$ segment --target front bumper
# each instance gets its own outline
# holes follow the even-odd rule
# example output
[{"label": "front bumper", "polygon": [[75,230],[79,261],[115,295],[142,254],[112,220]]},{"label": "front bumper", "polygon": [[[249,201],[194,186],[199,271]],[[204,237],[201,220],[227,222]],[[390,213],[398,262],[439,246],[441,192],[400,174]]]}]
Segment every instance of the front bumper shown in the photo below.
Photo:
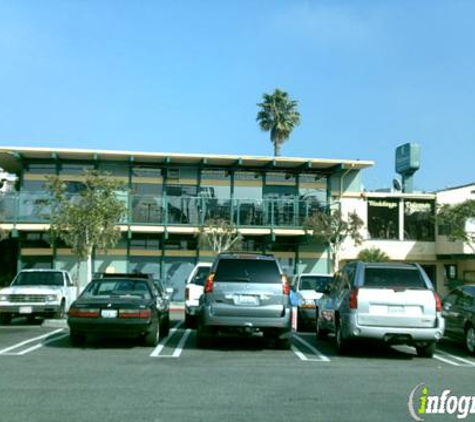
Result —
[{"label": "front bumper", "polygon": [[445,329],[445,320],[440,316],[437,317],[437,322],[436,327],[424,328],[401,327],[381,326],[363,326],[358,324],[356,312],[342,317],[342,333],[344,338],[351,339],[365,338],[370,339],[381,340],[390,343],[412,343],[432,341],[438,341],[443,337]]},{"label": "front bumper", "polygon": [[57,312],[60,308],[60,304],[58,303],[39,304],[35,303],[26,303],[22,304],[0,304],[0,313],[6,313],[14,315],[40,315],[53,314]]}]

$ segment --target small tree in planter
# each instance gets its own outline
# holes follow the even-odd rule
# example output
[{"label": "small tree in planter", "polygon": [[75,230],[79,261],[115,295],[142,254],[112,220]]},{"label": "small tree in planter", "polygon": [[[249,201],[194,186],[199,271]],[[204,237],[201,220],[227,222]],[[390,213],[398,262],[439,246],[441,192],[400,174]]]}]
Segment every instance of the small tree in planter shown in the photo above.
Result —
[{"label": "small tree in planter", "polygon": [[370,247],[372,248],[368,248],[361,250],[358,254],[357,259],[361,261],[368,262],[388,262],[390,259],[388,255],[383,251],[381,249],[374,247]]},{"label": "small tree in planter", "polygon": [[206,244],[216,253],[225,252],[229,250],[234,246],[235,246],[241,241],[242,237],[237,228],[233,223],[225,219],[217,218],[219,219],[208,219],[200,229],[199,234],[199,240],[201,244]]},{"label": "small tree in planter", "polygon": [[49,177],[46,187],[51,196],[44,204],[49,207],[50,217],[50,232],[52,240],[60,239],[68,245],[78,260],[78,276],[80,262],[86,262],[87,283],[92,277],[92,254],[94,249],[105,251],[117,244],[121,235],[118,225],[126,215],[126,207],[123,201],[118,197],[117,192],[124,189],[123,183],[112,178],[107,174],[101,174],[96,171],[84,171],[83,189],[79,193],[72,195],[68,193],[66,183],[56,176]]},{"label": "small tree in planter", "polygon": [[340,210],[328,211],[320,210],[322,211],[316,211],[309,217],[305,220],[305,228],[316,240],[324,243],[330,248],[331,260],[334,272],[338,270],[338,255],[344,241],[349,238],[357,245],[362,244],[362,236],[359,230],[363,227],[363,222],[355,212],[349,213],[345,220]]}]

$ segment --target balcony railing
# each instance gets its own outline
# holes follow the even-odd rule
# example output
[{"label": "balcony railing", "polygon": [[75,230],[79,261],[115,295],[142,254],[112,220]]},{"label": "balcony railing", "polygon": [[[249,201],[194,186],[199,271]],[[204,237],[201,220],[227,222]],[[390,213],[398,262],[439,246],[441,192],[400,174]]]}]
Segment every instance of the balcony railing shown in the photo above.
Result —
[{"label": "balcony railing", "polygon": [[[130,195],[127,201],[128,207],[128,212],[123,224],[144,225],[174,225],[201,226],[209,219],[225,219],[241,227],[279,227],[302,228],[307,217],[324,205],[315,198],[310,198],[303,200],[296,198],[262,199],[263,200],[195,197],[184,197],[140,195]],[[47,223],[49,219],[49,210],[45,203],[46,195],[27,192],[7,193],[0,197],[0,222],[9,223]]]}]

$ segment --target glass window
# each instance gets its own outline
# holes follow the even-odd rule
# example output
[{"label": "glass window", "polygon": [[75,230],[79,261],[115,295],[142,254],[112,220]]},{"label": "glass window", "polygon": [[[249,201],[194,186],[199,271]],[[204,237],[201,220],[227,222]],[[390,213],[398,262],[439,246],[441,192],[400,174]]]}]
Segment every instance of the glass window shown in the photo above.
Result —
[{"label": "glass window", "polygon": [[210,267],[206,267],[202,266],[204,267],[199,267],[196,273],[190,283],[195,285],[204,286],[207,277],[210,271]]},{"label": "glass window", "polygon": [[278,267],[274,261],[268,260],[236,259],[221,259],[218,264],[214,280],[216,281],[237,282],[270,283],[282,282]]},{"label": "glass window", "polygon": [[107,297],[113,296],[126,297],[132,296],[147,299],[151,299],[151,292],[147,283],[143,281],[131,280],[123,279],[125,278],[115,279],[107,278],[107,280],[97,280],[89,284],[81,296],[81,298]]},{"label": "glass window", "polygon": [[26,180],[24,180],[23,183],[21,190],[24,191],[40,192],[45,190],[45,185],[46,181]]},{"label": "glass window", "polygon": [[371,239],[398,239],[399,227],[399,212],[398,210],[399,200],[387,199],[370,199],[368,202],[368,230]]},{"label": "glass window", "polygon": [[154,235],[144,234],[134,234],[130,242],[130,245],[132,249],[155,250],[160,250],[160,239],[156,237],[151,237]]},{"label": "glass window", "polygon": [[52,175],[56,174],[56,164],[44,163],[28,163],[26,167],[27,173],[36,174],[43,174]]},{"label": "glass window", "polygon": [[234,221],[239,225],[253,226],[254,225],[262,225],[263,219],[262,194],[263,196],[263,178],[261,173],[250,171],[239,171],[235,173],[234,188],[233,194],[235,210]]},{"label": "glass window", "polygon": [[319,292],[323,293],[327,286],[333,281],[333,276],[305,275],[300,277],[300,283],[299,290],[310,290]]},{"label": "glass window", "polygon": [[223,170],[203,170],[201,174],[201,183],[199,191],[199,195],[201,199],[200,206],[200,210],[203,222],[209,219],[224,219],[229,221],[231,218],[230,214],[231,208],[231,181],[230,172]]},{"label": "glass window", "polygon": [[298,197],[299,201],[298,206],[299,224],[301,225],[306,218],[312,215],[314,211],[318,210],[327,205],[327,179],[317,174],[311,173],[301,173],[299,176],[299,184]]},{"label": "glass window", "polygon": [[45,272],[39,271],[37,272],[20,272],[12,284],[16,286],[62,286],[64,285],[62,273],[58,272]]},{"label": "glass window", "polygon": [[129,176],[129,167],[127,163],[108,163],[102,162],[98,164],[98,169],[100,173],[106,172],[111,174],[112,176],[127,177]]},{"label": "glass window", "polygon": [[80,175],[84,173],[84,171],[91,170],[95,169],[93,164],[73,163],[62,163],[60,169],[60,174]]},{"label": "glass window", "polygon": [[167,202],[168,224],[189,224],[198,225],[199,223],[200,202],[197,196],[197,192],[198,190],[197,185],[186,185],[175,184],[171,185],[166,185],[165,190],[167,198]]},{"label": "glass window", "polygon": [[435,206],[433,201],[428,201],[404,200],[404,239],[407,240],[433,241],[435,239],[434,230],[434,210]]},{"label": "glass window", "polygon": [[385,288],[399,287],[408,288],[426,289],[427,287],[421,274],[417,269],[384,268],[366,268],[365,271],[364,287]]}]

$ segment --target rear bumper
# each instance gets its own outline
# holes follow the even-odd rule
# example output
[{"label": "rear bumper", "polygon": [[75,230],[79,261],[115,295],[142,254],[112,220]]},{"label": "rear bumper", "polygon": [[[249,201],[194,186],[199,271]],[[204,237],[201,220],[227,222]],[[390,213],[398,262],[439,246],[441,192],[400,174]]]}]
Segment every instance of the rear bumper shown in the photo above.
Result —
[{"label": "rear bumper", "polygon": [[138,321],[123,319],[116,319],[112,320],[97,318],[74,318],[68,317],[68,323],[70,330],[80,334],[95,334],[132,338],[147,333],[152,327],[152,320]]},{"label": "rear bumper", "polygon": [[391,343],[399,342],[404,343],[431,341],[438,341],[443,337],[445,329],[445,321],[441,316],[437,316],[437,322],[436,327],[424,328],[403,327],[381,326],[365,326],[358,324],[356,312],[342,317],[342,333],[344,338],[351,339],[365,338],[385,341]]},{"label": "rear bumper", "polygon": [[307,326],[313,326],[315,325],[316,315],[316,308],[308,308],[298,307],[298,313],[299,323],[301,323]]},{"label": "rear bumper", "polygon": [[284,308],[283,315],[279,317],[257,317],[256,315],[248,316],[242,315],[236,316],[228,315],[224,316],[220,315],[214,315],[212,312],[211,306],[205,306],[200,309],[199,317],[201,325],[205,327],[214,327],[218,328],[231,327],[235,327],[265,329],[269,328],[278,329],[285,331],[291,331],[291,307]]}]

